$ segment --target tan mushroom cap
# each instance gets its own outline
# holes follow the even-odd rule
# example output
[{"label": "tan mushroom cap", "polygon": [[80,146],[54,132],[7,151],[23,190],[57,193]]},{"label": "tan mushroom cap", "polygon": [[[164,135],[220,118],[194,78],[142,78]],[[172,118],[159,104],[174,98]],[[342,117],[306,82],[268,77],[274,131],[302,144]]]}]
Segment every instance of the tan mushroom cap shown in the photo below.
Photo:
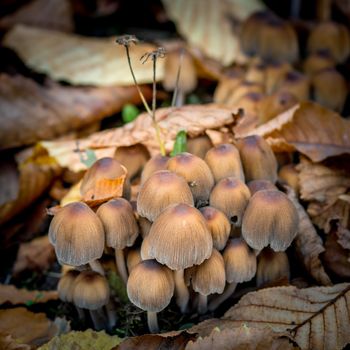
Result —
[{"label": "tan mushroom cap", "polygon": [[277,188],[271,181],[267,180],[253,180],[249,182],[248,181],[247,185],[252,195],[259,191],[264,190],[277,190]]},{"label": "tan mushroom cap", "polygon": [[142,261],[140,248],[132,248],[134,249],[130,249],[127,254],[127,267],[129,274],[130,274],[132,270],[136,265]]},{"label": "tan mushroom cap", "polygon": [[213,207],[206,206],[199,209],[206,221],[209,229],[212,235],[213,243],[213,247],[220,251],[224,248],[230,235],[231,227],[229,220],[223,212]]},{"label": "tan mushroom cap", "polygon": [[336,64],[335,60],[331,57],[330,53],[326,51],[320,51],[312,53],[304,60],[303,65],[303,70],[306,74],[311,75],[321,70],[329,68],[333,68],[337,65]]},{"label": "tan mushroom cap", "polygon": [[243,169],[238,149],[234,145],[230,144],[221,144],[210,149],[207,153],[205,157],[205,161],[209,166],[214,176],[215,182],[227,177],[236,177],[243,181],[245,180]]},{"label": "tan mushroom cap", "polygon": [[51,243],[54,244],[56,255],[58,259],[61,263],[74,266],[78,266],[86,264],[101,257],[103,253],[105,242],[105,238],[103,226],[97,215],[84,203],[80,202],[73,202],[63,207],[54,217],[51,222],[49,229],[49,235]]},{"label": "tan mushroom cap", "polygon": [[221,294],[225,287],[226,281],[224,260],[221,254],[215,249],[213,249],[212,254],[209,259],[205,260],[201,265],[195,266],[185,271],[191,275],[184,278],[191,278],[193,290],[203,295],[207,295],[217,293]]},{"label": "tan mushroom cap", "polygon": [[291,71],[286,73],[283,79],[278,86],[278,91],[280,92],[289,93],[295,96],[299,102],[300,101],[309,100],[310,81],[309,77],[295,70],[296,71]]},{"label": "tan mushroom cap", "polygon": [[159,263],[164,264],[173,270],[181,270],[192,266],[201,264],[204,260],[209,258],[212,252],[213,244],[212,237],[205,220],[199,210],[187,204],[178,204],[170,207],[163,211],[160,215],[154,222],[146,239],[143,241],[148,243],[142,246],[141,251],[142,258],[149,257],[156,259]]},{"label": "tan mushroom cap", "polygon": [[170,171],[158,171],[151,176],[141,187],[137,199],[137,210],[139,215],[145,217],[152,222],[157,218],[162,211],[172,204],[179,203],[185,203],[190,205],[194,204],[191,191],[185,179],[182,177]]},{"label": "tan mushroom cap", "polygon": [[214,185],[214,179],[210,169],[206,162],[200,158],[196,156],[186,152],[177,155],[169,159],[167,165],[167,169],[176,173],[184,178],[189,185],[194,198],[195,203],[207,203],[211,190]]},{"label": "tan mushroom cap", "polygon": [[149,159],[145,165],[141,174],[141,184],[142,184],[153,174],[158,171],[167,169],[167,163],[169,159],[169,157],[165,156],[160,155],[162,154],[157,154]]},{"label": "tan mushroom cap", "polygon": [[75,305],[81,308],[92,310],[98,309],[102,307],[108,303],[110,295],[110,291],[108,283],[106,278],[98,273],[91,271],[84,271],[76,278],[75,285],[73,295],[73,301]]},{"label": "tan mushroom cap", "polygon": [[236,226],[240,226],[241,224],[244,211],[248,203],[250,196],[250,192],[248,187],[242,181],[237,178],[233,177],[229,177],[223,179],[219,181],[213,189],[210,195],[210,205],[222,211],[229,219],[232,224]]},{"label": "tan mushroom cap", "polygon": [[138,222],[140,230],[140,233],[143,239],[147,236],[150,230],[152,223],[152,222],[148,220],[148,219],[141,216],[138,217]]},{"label": "tan mushroom cap", "polygon": [[96,213],[103,225],[106,237],[106,243],[107,247],[111,247],[117,249],[123,249],[132,246],[137,238],[139,229],[130,203],[126,200],[122,198],[118,198],[109,201],[101,205],[98,209]]},{"label": "tan mushroom cap", "polygon": [[299,179],[299,172],[296,168],[296,165],[291,163],[292,164],[287,164],[281,167],[278,173],[279,179],[285,182],[297,193],[298,193],[300,188]]},{"label": "tan mushroom cap", "polygon": [[64,302],[72,302],[73,300],[73,293],[75,285],[75,281],[78,276],[79,276],[80,272],[76,270],[70,269],[62,275],[57,286],[57,290],[59,298]]},{"label": "tan mushroom cap", "polygon": [[244,282],[249,281],[255,276],[257,266],[255,253],[248,246],[245,241],[241,238],[235,238],[229,240],[227,245],[223,253],[224,263],[225,261],[226,280],[230,283],[240,283]]},{"label": "tan mushroom cap", "polygon": [[243,166],[244,170],[245,178],[247,182],[253,180],[268,180],[275,184],[277,178],[277,161],[273,152],[271,148],[265,140],[261,137],[256,135],[252,135],[241,139],[237,141],[237,146],[240,152],[241,159]]},{"label": "tan mushroom cap", "polygon": [[127,294],[132,303],[141,309],[153,312],[158,312],[164,309],[169,304],[174,292],[174,282],[172,272],[165,266],[158,263],[154,260],[146,260],[141,262],[132,269],[127,284]]},{"label": "tan mushroom cap", "polygon": [[287,249],[297,234],[299,222],[297,210],[294,205],[285,194],[277,190],[263,190],[255,193],[250,199],[244,214],[242,224],[242,235],[250,247],[260,250],[269,245],[275,251],[283,251]]},{"label": "tan mushroom cap", "polygon": [[197,156],[201,158],[202,159],[204,159],[206,153],[213,145],[210,139],[207,135],[200,135],[193,138],[188,138],[187,143],[187,152]]}]

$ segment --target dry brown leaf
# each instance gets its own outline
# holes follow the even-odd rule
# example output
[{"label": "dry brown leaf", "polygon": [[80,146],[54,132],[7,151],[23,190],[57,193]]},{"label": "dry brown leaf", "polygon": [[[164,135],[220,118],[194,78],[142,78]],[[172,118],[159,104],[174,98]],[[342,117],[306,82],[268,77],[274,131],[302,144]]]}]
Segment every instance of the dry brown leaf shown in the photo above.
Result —
[{"label": "dry brown leaf", "polygon": [[23,24],[31,26],[58,30],[66,32],[72,32],[74,28],[73,15],[70,1],[66,0],[34,0],[23,6],[17,11],[14,13],[4,17],[0,21],[0,27],[8,28],[17,24]]},{"label": "dry brown leaf", "polygon": [[338,238],[337,241],[344,249],[350,250],[350,230],[345,228],[340,225],[338,225],[336,232]]},{"label": "dry brown leaf", "polygon": [[[13,28],[4,38],[3,45],[12,48],[22,59],[27,65],[37,71],[45,73],[55,80],[62,80],[79,85],[95,85],[99,86],[126,85],[134,85],[128,65],[124,47],[116,44],[115,37],[107,38],[89,38],[76,35],[41,29],[28,27],[20,25]],[[153,75],[152,68],[149,64],[141,64],[140,57],[145,53],[154,50],[155,46],[143,43],[130,48],[130,53],[134,71],[139,84],[152,82]],[[157,79],[161,80],[163,76],[163,61],[159,60],[157,66]]]},{"label": "dry brown leaf", "polygon": [[262,136],[269,141],[275,151],[292,151],[296,150],[305,155],[315,162],[319,162],[329,157],[350,153],[350,121],[343,118],[336,113],[312,102],[307,101],[299,104],[259,127],[241,132],[235,132],[235,137],[243,137],[254,134]]},{"label": "dry brown leaf", "polygon": [[331,287],[316,287],[304,289],[298,289],[295,287],[281,287],[265,289],[247,294],[233,307],[224,315],[224,320],[230,320],[233,326],[239,326],[245,323],[250,327],[254,328],[271,327],[273,331],[277,332],[288,331],[299,346],[303,349],[317,349],[332,350],[341,349],[350,342],[350,284],[344,283],[335,285]]},{"label": "dry brown leaf", "polygon": [[49,320],[44,313],[35,313],[28,311],[26,308],[20,307],[19,308],[0,310],[0,332],[11,334],[11,335],[17,342],[34,346],[40,345],[50,340],[53,336],[57,335],[59,330],[55,323]]},{"label": "dry brown leaf", "polygon": [[5,350],[30,350],[31,348],[29,345],[25,344],[21,344],[16,341],[11,335],[6,333],[0,332],[0,349]]},{"label": "dry brown leaf", "polygon": [[[215,129],[219,129],[223,126],[232,124],[236,117],[232,109],[227,108],[213,104],[206,105],[190,105],[177,108],[161,108],[156,111],[156,117],[159,123],[167,151],[171,151],[177,134],[181,130],[186,130],[189,137],[194,137],[204,133],[208,130]],[[113,157],[116,147],[123,146],[130,146],[139,143],[145,145],[151,154],[159,153],[159,149],[151,119],[148,114],[143,113],[133,122],[129,123],[122,127],[99,132],[79,141],[79,145],[82,150],[89,148],[94,150],[97,158],[108,157]],[[80,161],[79,156],[75,151],[76,147],[76,142],[71,141],[63,142],[58,141],[56,142],[42,142],[41,146],[47,151],[50,158],[55,161],[62,167],[67,168],[75,172],[87,169]]]},{"label": "dry brown leaf", "polygon": [[38,271],[42,272],[47,270],[55,260],[55,254],[54,249],[49,240],[47,235],[40,237],[36,238],[29,242],[21,244],[18,252],[16,260],[13,267],[13,274],[16,275],[25,270],[31,270]]},{"label": "dry brown leaf", "polygon": [[230,329],[225,329],[221,331],[218,327],[214,328],[210,335],[204,338],[200,338],[195,341],[189,341],[186,346],[185,350],[213,350],[211,349],[220,350],[259,350],[284,349],[286,350],[299,349],[299,347],[295,347],[284,334],[274,332],[268,328],[259,329],[257,328],[253,328],[243,325],[243,326]]},{"label": "dry brown leaf", "polygon": [[2,125],[0,132],[0,149],[32,144],[38,141],[52,139],[71,131],[76,130],[100,120],[119,111],[126,102],[136,103],[140,100],[135,87],[88,88],[63,86],[53,83],[48,86],[41,86],[34,81],[19,75],[12,76],[0,74],[0,98]]},{"label": "dry brown leaf", "polygon": [[0,284],[0,304],[10,303],[14,305],[21,304],[44,303],[50,300],[54,300],[58,299],[57,291],[30,291],[23,288],[19,289],[12,285],[6,285]]},{"label": "dry brown leaf", "polygon": [[294,204],[298,212],[299,220],[299,226],[298,233],[294,241],[296,251],[307,271],[316,281],[322,285],[331,285],[332,283],[329,277],[325,271],[321,261],[319,255],[325,251],[322,240],[318,234],[305,210],[299,202],[295,192],[290,188],[288,188],[287,193],[288,197]]},{"label": "dry brown leaf", "polygon": [[214,2],[210,0],[179,0],[175,1],[169,0],[162,0],[164,6],[168,15],[176,25],[180,34],[184,36],[191,45],[198,48],[209,57],[215,59],[220,62],[225,66],[237,61],[243,62],[244,58],[241,52],[237,34],[235,34],[229,17],[235,17],[236,20],[242,20],[256,10],[264,8],[260,2],[256,1],[219,0]]}]

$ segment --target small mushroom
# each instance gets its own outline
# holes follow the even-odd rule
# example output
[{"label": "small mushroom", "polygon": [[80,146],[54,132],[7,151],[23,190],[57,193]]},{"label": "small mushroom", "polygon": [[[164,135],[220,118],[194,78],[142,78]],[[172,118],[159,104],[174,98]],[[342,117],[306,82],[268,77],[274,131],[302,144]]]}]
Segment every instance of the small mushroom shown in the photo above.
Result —
[{"label": "small mushroom", "polygon": [[335,68],[336,64],[335,60],[333,59],[328,51],[319,51],[309,54],[308,57],[304,60],[303,67],[303,71],[310,76],[324,69]]},{"label": "small mushroom", "polygon": [[310,81],[309,77],[297,71],[291,71],[286,73],[283,80],[282,79],[277,87],[277,92],[282,92],[291,94],[295,96],[298,101],[304,101],[309,99],[310,87]]},{"label": "small mushroom", "polygon": [[160,155],[162,154],[157,154],[149,159],[145,165],[141,174],[141,184],[142,184],[153,174],[158,171],[162,170],[166,170],[169,157],[165,156]]},{"label": "small mushroom", "polygon": [[225,143],[227,144],[221,144],[210,149],[206,154],[204,159],[210,168],[213,174],[216,183],[224,178],[231,177],[236,177],[243,181],[245,180],[243,169],[238,149],[234,145]]},{"label": "small mushroom", "polygon": [[114,248],[118,273],[126,285],[128,275],[125,263],[123,248],[132,246],[137,238],[139,229],[131,206],[129,202],[123,198],[118,198],[109,201],[101,205],[98,209],[96,213],[103,225],[106,237],[106,246],[109,247]]},{"label": "small mushroom", "polygon": [[273,183],[268,180],[253,180],[249,182],[248,183],[247,185],[250,191],[252,197],[256,192],[263,190],[277,190],[277,188]]},{"label": "small mushroom", "polygon": [[206,153],[213,145],[210,139],[207,135],[200,135],[193,138],[188,138],[187,143],[187,152],[192,154],[202,159],[205,157]]},{"label": "small mushroom", "polygon": [[185,203],[190,205],[194,205],[193,197],[189,186],[184,178],[170,171],[158,171],[151,176],[141,187],[137,199],[137,211],[139,215],[146,218],[152,222],[158,217],[161,212],[169,206],[176,203]]},{"label": "small mushroom", "polygon": [[221,180],[216,184],[212,191],[210,195],[210,206],[211,206],[220,210],[228,217],[231,223],[235,226],[240,226],[241,224],[244,211],[248,203],[250,196],[250,192],[248,187],[240,179],[233,177],[229,177]]},{"label": "small mushroom", "polygon": [[153,223],[146,218],[141,216],[138,217],[138,222],[140,230],[140,234],[143,240],[147,236],[150,230],[152,224]]},{"label": "small mushroom", "polygon": [[169,159],[167,165],[167,169],[181,176],[185,179],[189,186],[193,196],[194,201],[197,206],[201,206],[207,204],[209,199],[210,192],[214,184],[214,179],[210,169],[205,161],[198,157],[189,153],[185,152],[177,155]]},{"label": "small mushroom", "polygon": [[133,304],[142,309],[147,311],[147,315],[148,325],[150,332],[155,333],[159,332],[157,313],[164,309],[169,304],[174,292],[174,281],[171,271],[165,266],[158,263],[154,260],[146,260],[141,262],[132,269],[127,284],[127,293],[129,298]]},{"label": "small mushroom", "polygon": [[265,247],[269,245],[275,251],[283,251],[287,249],[297,234],[299,222],[297,210],[294,205],[283,192],[276,190],[262,190],[255,193],[250,199],[242,220],[242,236],[250,247],[260,251]]},{"label": "small mushroom", "polygon": [[141,252],[140,248],[133,248],[129,250],[128,249],[127,258],[127,268],[130,275],[132,269],[139,263],[142,261]]},{"label": "small mushroom", "polygon": [[279,169],[278,176],[281,181],[286,183],[297,193],[299,193],[300,186],[299,179],[299,173],[297,169],[296,170],[296,165],[292,163],[283,166]]}]

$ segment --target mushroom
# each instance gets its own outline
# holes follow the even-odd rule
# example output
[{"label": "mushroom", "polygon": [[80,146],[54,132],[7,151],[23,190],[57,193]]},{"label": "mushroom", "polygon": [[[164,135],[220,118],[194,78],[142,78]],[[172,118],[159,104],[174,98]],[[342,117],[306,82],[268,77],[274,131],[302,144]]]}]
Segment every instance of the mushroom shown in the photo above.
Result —
[{"label": "mushroom", "polygon": [[226,279],[228,284],[223,293],[209,303],[209,310],[213,311],[233,294],[238,283],[249,281],[255,276],[257,266],[255,253],[248,246],[243,238],[235,238],[229,240],[227,245],[223,253],[223,256],[225,265]]},{"label": "mushroom", "polygon": [[248,203],[250,196],[250,192],[248,187],[240,179],[233,177],[229,177],[220,180],[215,186],[212,191],[210,195],[210,206],[214,207],[222,211],[229,219],[231,223],[235,226],[240,226],[242,221],[242,217],[245,209]]},{"label": "mushroom", "polygon": [[277,188],[273,183],[268,180],[253,180],[249,182],[248,183],[247,185],[249,189],[250,190],[251,196],[258,191],[265,190],[277,190]]},{"label": "mushroom", "polygon": [[174,292],[174,282],[172,273],[167,267],[160,264],[154,260],[144,260],[134,267],[131,271],[127,284],[127,293],[129,298],[133,304],[142,309],[147,311],[147,315],[148,325],[150,332],[155,333],[159,332],[157,313],[164,309],[169,304]]},{"label": "mushroom", "polygon": [[240,154],[241,159],[243,166],[246,181],[265,179],[263,180],[269,180],[273,183],[275,183],[277,179],[277,163],[276,158],[271,148],[268,144],[262,137],[256,135],[252,135],[238,140],[237,144]]},{"label": "mushroom", "polygon": [[138,222],[140,230],[140,234],[143,240],[147,236],[150,230],[152,224],[153,223],[146,218],[141,216],[138,217]]},{"label": "mushroom", "polygon": [[263,94],[264,92],[264,88],[262,84],[245,81],[242,81],[232,93],[227,100],[226,104],[229,106],[237,106],[239,101],[245,96],[249,94]]},{"label": "mushroom", "polygon": [[328,51],[319,51],[311,53],[308,56],[305,60],[303,64],[303,71],[307,74],[311,76],[319,71],[326,69],[333,68],[337,65],[336,64],[335,60],[333,59]]},{"label": "mushroom", "polygon": [[277,91],[277,89],[279,85],[285,78],[287,73],[292,71],[293,69],[291,65],[289,63],[285,62],[281,62],[277,63],[276,62],[272,62],[266,65],[265,66],[265,78],[264,76],[265,92],[268,96],[269,95]]},{"label": "mushroom", "polygon": [[259,103],[263,98],[265,94],[258,92],[249,92],[239,98],[234,106],[235,107],[237,106],[243,111],[244,115],[250,115],[255,118],[257,111]]},{"label": "mushroom", "polygon": [[290,274],[290,270],[288,258],[287,254],[283,251],[279,252],[275,252],[269,248],[264,248],[260,253],[258,257],[258,261],[256,278],[257,286],[260,287],[282,278],[287,278],[289,281]]},{"label": "mushroom", "polygon": [[133,248],[129,250],[128,249],[127,258],[127,268],[130,275],[132,269],[139,263],[142,261],[140,248]]},{"label": "mushroom", "polygon": [[298,101],[304,101],[309,99],[310,81],[309,77],[297,71],[291,71],[286,73],[283,80],[281,80],[277,87],[278,92],[286,92],[291,94],[295,96]]},{"label": "mushroom", "polygon": [[218,293],[220,294],[224,291],[226,279],[225,276],[225,269],[224,260],[221,254],[215,249],[213,249],[212,254],[209,259],[205,260],[202,264],[190,268],[185,271],[186,276],[186,280],[190,280],[194,291],[200,294],[199,295],[198,310],[199,314],[203,314],[207,312],[207,296],[211,294]]},{"label": "mushroom", "polygon": [[188,138],[187,141],[187,152],[199,157],[199,158],[204,159],[206,153],[213,145],[210,139],[207,135],[200,135],[193,138]]},{"label": "mushroom", "polygon": [[154,222],[148,235],[141,246],[141,255],[143,259],[150,258],[156,259],[159,263],[167,265],[170,269],[174,270],[177,302],[182,312],[186,311],[189,299],[189,293],[184,281],[184,269],[200,264],[211,256],[213,245],[212,237],[205,220],[199,210],[187,204],[182,203],[171,206],[163,211]]},{"label": "mushroom", "polygon": [[291,187],[297,193],[299,193],[300,186],[299,179],[299,173],[297,169],[296,170],[296,165],[292,163],[283,166],[279,169],[278,176],[280,181],[287,183],[287,185]]},{"label": "mushroom", "polygon": [[92,321],[96,330],[100,330],[105,328],[107,321],[102,307],[108,304],[110,296],[110,289],[106,278],[100,274],[93,271],[82,271],[76,279],[74,284],[73,299],[74,304],[80,308],[89,310]]},{"label": "mushroom", "polygon": [[109,201],[101,205],[98,209],[96,213],[103,225],[106,237],[106,246],[109,247],[114,248],[118,273],[126,285],[128,276],[123,249],[132,246],[137,238],[139,229],[131,206],[129,202],[123,198],[118,198]]},{"label": "mushroom", "polygon": [[141,174],[141,184],[142,184],[154,173],[161,170],[166,170],[167,164],[169,157],[165,156],[160,155],[162,154],[157,154],[149,159],[145,165]]},{"label": "mushroom", "polygon": [[213,243],[213,247],[220,251],[224,248],[230,235],[231,227],[229,220],[223,212],[213,207],[207,206],[199,209],[206,221],[209,229],[212,235]]},{"label": "mushroom", "polygon": [[206,154],[204,160],[208,165],[212,172],[214,179],[216,183],[220,180],[224,178],[231,177],[236,177],[244,182],[245,179],[242,165],[238,149],[234,145],[225,143],[218,145],[210,149]]},{"label": "mushroom", "polygon": [[157,218],[162,211],[172,204],[179,203],[185,203],[190,205],[194,204],[191,191],[185,179],[181,176],[169,171],[158,171],[151,176],[141,187],[137,199],[137,211],[139,215],[146,218],[152,222]]},{"label": "mushroom", "polygon": [[92,269],[99,273],[104,274],[103,268],[97,259],[101,257],[103,253],[105,242],[105,236],[103,226],[97,215],[83,202],[73,202],[62,207],[51,221],[48,234],[50,241],[54,246],[57,257],[60,263],[75,266],[80,266],[88,263]]},{"label": "mushroom", "polygon": [[243,216],[242,225],[242,235],[249,246],[259,251],[269,245],[275,251],[283,251],[287,249],[297,234],[299,222],[297,210],[294,205],[283,192],[276,190],[262,190],[255,193],[250,199],[247,207]]},{"label": "mushroom", "polygon": [[177,155],[169,159],[167,165],[167,169],[176,173],[184,178],[188,184],[191,190],[195,204],[199,207],[208,203],[210,192],[214,184],[214,179],[210,169],[205,161],[198,157],[189,153],[185,152]]}]

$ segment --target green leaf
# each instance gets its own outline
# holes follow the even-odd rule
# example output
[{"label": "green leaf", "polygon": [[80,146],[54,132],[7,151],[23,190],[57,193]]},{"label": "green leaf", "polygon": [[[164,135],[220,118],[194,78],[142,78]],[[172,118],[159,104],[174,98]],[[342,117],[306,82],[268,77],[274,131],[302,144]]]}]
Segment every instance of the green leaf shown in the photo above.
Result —
[{"label": "green leaf", "polygon": [[97,159],[96,155],[94,151],[90,149],[86,149],[84,153],[84,156],[81,152],[80,155],[80,161],[88,168],[89,168],[95,163]]},{"label": "green leaf", "polygon": [[122,118],[124,122],[124,123],[128,123],[134,120],[140,113],[140,111],[135,105],[131,104],[125,104],[122,110]]},{"label": "green leaf", "polygon": [[187,142],[187,138],[186,131],[184,130],[180,130],[177,134],[172,152],[169,154],[172,156],[174,156],[178,154],[186,151]]}]

